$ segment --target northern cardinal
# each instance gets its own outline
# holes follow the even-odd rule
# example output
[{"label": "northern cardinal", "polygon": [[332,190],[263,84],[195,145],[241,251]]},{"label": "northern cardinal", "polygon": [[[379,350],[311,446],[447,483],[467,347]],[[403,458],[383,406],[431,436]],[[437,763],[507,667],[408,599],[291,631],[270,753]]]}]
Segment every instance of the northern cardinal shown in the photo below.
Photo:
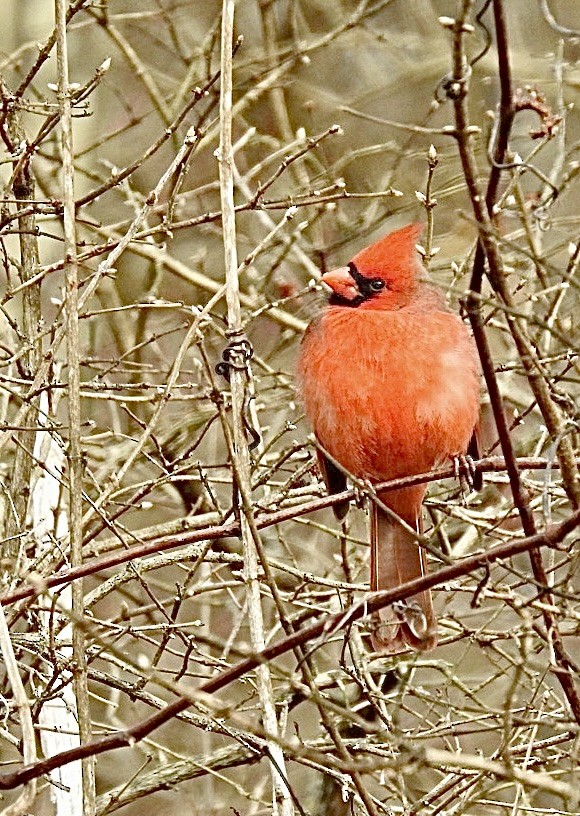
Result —
[{"label": "northern cardinal", "polygon": [[[310,324],[301,343],[297,373],[304,406],[321,447],[336,463],[319,451],[319,461],[328,490],[333,494],[346,488],[346,472],[371,484],[424,472],[468,451],[479,416],[479,380],[477,355],[470,333],[459,317],[449,311],[438,291],[420,279],[424,271],[415,246],[422,228],[415,223],[390,234],[357,254],[348,265],[322,275],[322,281],[332,290],[327,306]],[[425,485],[379,493],[377,498],[408,525],[407,529],[373,501],[371,508],[371,591],[392,588],[425,574],[425,554],[411,531],[421,532],[421,514]],[[429,590],[378,612],[372,620],[371,639],[374,649],[391,655],[409,647],[420,650],[432,649],[437,643],[437,623]],[[339,519],[345,516],[349,503],[334,507]]]}]

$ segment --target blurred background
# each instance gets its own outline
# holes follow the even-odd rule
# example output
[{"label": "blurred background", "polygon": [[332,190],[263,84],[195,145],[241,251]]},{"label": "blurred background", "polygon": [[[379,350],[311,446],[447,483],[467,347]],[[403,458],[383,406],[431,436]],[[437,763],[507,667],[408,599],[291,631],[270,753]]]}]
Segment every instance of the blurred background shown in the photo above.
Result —
[{"label": "blurred background", "polygon": [[[229,383],[214,370],[228,341],[225,299],[215,296],[225,279],[218,167],[221,3],[190,0],[70,2],[67,35],[73,92],[74,180],[81,305],[79,313],[83,468],[83,536],[85,558],[232,521],[232,465],[223,430],[229,421]],[[427,217],[426,194],[433,215],[434,241],[424,247],[429,275],[456,310],[468,287],[477,232],[452,130],[455,116],[446,95],[452,63],[452,34],[440,18],[456,16],[460,3],[424,0],[238,0],[235,19],[234,122],[236,228],[244,327],[253,350],[247,420],[261,438],[250,454],[255,515],[308,503],[323,493],[293,377],[301,334],[324,300],[316,278],[390,230]],[[433,654],[374,660],[365,646],[365,623],[316,643],[307,661],[318,696],[307,689],[296,654],[274,662],[271,677],[293,807],[298,814],[369,813],[355,781],[335,757],[373,760],[362,781],[379,814],[534,814],[575,812],[575,804],[547,786],[529,785],[475,766],[477,757],[572,784],[577,727],[560,684],[527,554],[435,589],[441,644]],[[68,354],[62,331],[65,301],[62,214],[62,169],[53,6],[45,0],[3,0],[0,64],[2,78],[0,412],[5,592],[69,564],[66,478]],[[510,289],[567,434],[577,434],[577,297],[579,166],[580,21],[577,0],[513,0],[505,5],[514,88],[544,111],[523,110],[516,118],[496,212]],[[125,729],[235,661],[250,648],[241,544],[237,538],[217,537],[97,572],[84,581],[86,669],[94,735]],[[274,812],[256,677],[250,674],[218,694],[217,709],[201,702],[139,744],[98,757],[96,812],[221,814]],[[357,506],[341,529],[329,510],[292,518],[260,532],[271,575],[260,573],[265,642],[362,597],[368,581],[366,512]],[[523,535],[506,476],[500,469],[477,494],[451,480],[431,486],[425,519],[434,547],[452,559]],[[70,686],[69,616],[58,591],[9,608],[16,656],[39,736],[43,706]],[[517,454],[555,461],[555,446],[534,398],[502,312],[487,286],[482,294],[486,328]],[[491,4],[477,1],[471,11],[469,109],[482,183],[489,175],[499,93],[498,62]],[[570,656],[577,652],[577,563],[568,548],[545,556],[555,591],[552,611]],[[570,503],[555,468],[522,472],[539,528],[568,516]],[[8,679],[0,674],[4,710],[0,738],[2,767],[18,768],[20,729]],[[501,454],[482,388],[484,454]],[[105,276],[100,266],[138,219],[136,234]],[[141,215],[192,127],[195,140]],[[49,780],[40,781],[34,813],[53,814]],[[467,757],[462,768],[435,761],[434,748]],[[19,159],[30,175],[24,193],[14,183]],[[428,190],[430,145],[437,151]]]}]

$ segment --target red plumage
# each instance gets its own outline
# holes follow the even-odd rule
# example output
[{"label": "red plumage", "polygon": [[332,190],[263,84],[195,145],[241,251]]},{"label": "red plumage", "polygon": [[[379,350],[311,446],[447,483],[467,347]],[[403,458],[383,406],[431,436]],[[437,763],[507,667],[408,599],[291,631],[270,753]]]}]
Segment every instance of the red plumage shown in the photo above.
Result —
[{"label": "red plumage", "polygon": [[[438,291],[420,279],[424,271],[415,248],[422,226],[413,224],[388,235],[356,255],[348,266],[325,274],[321,279],[333,290],[329,303],[308,328],[302,342],[298,365],[299,384],[306,411],[322,447],[350,474],[374,483],[427,471],[454,456],[465,454],[479,417],[479,384],[477,355],[468,330],[456,315],[448,311]],[[371,590],[392,588],[424,574],[426,560],[413,535],[373,503],[371,510]],[[372,643],[377,650],[394,654],[407,647],[430,649],[437,643],[436,623],[429,591],[382,611],[373,620]],[[420,531],[424,485],[380,494],[379,499],[413,529]],[[345,485],[345,477],[326,457],[319,456],[328,489],[335,493]],[[337,508],[339,517],[347,511],[345,506]]]}]

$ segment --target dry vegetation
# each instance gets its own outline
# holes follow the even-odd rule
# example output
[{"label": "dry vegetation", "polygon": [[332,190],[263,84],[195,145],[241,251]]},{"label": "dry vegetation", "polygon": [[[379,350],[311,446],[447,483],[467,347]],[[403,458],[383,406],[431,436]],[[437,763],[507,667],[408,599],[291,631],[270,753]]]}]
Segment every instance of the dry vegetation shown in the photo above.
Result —
[{"label": "dry vegetation", "polygon": [[[578,649],[577,555],[572,551],[580,501],[576,467],[578,368],[574,319],[578,309],[579,220],[578,23],[576,0],[333,0],[238,0],[231,44],[219,2],[187,0],[4,0],[0,116],[2,199],[0,218],[0,447],[4,615],[0,628],[4,665],[0,673],[0,783],[8,813],[245,814],[502,816],[577,813]],[[440,646],[432,653],[373,660],[364,633],[368,550],[362,501],[338,527],[320,483],[292,375],[298,342],[320,299],[316,277],[392,228],[416,219],[426,221],[423,252],[430,275],[472,324],[482,359],[484,490],[461,489],[450,468],[433,476],[425,518],[432,545],[431,578],[440,619]],[[230,154],[228,73],[234,86]]]}]

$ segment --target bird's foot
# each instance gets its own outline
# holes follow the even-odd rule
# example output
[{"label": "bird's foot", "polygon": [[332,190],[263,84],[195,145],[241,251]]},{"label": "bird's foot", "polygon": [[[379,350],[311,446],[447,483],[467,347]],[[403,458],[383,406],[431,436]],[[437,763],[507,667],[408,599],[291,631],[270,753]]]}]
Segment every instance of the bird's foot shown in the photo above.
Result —
[{"label": "bird's foot", "polygon": [[425,614],[418,603],[414,601],[401,601],[393,603],[393,607],[401,621],[407,625],[411,633],[416,640],[420,641],[426,638],[429,632],[428,622]]},{"label": "bird's foot", "polygon": [[459,482],[462,490],[463,497],[465,500],[465,494],[470,492],[476,489],[474,485],[477,473],[474,461],[470,455],[465,454],[453,456],[453,462],[455,477]]},{"label": "bird's foot", "polygon": [[363,509],[367,500],[374,492],[374,487],[369,480],[360,478],[357,484],[353,484],[354,498],[355,505],[360,509]]}]

